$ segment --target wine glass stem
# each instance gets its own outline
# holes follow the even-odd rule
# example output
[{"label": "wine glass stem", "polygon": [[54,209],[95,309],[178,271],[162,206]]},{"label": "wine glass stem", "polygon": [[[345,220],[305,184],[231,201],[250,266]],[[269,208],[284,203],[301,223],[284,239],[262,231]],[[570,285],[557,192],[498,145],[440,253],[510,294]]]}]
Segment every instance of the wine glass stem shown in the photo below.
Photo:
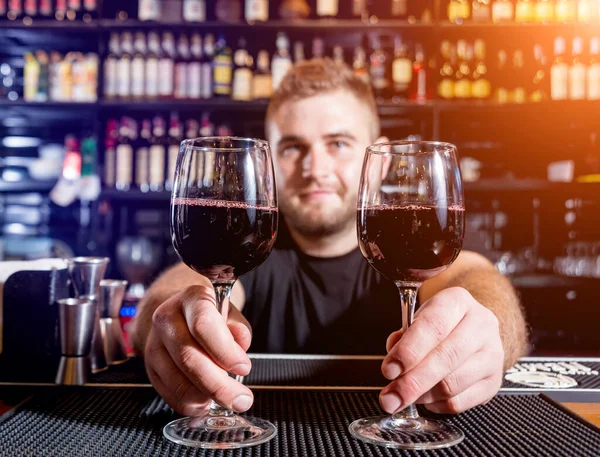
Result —
[{"label": "wine glass stem", "polygon": [[[229,310],[229,299],[232,289],[233,283],[220,283],[218,284],[212,283],[215,291],[216,305],[217,309],[227,322]],[[219,417],[228,417],[233,415],[233,411],[220,405],[214,401],[211,401],[209,413],[210,416]]]},{"label": "wine glass stem", "polygon": [[[405,333],[413,322],[417,298],[418,293],[421,283],[417,282],[396,282],[400,297],[402,313],[402,328]],[[393,420],[414,419],[418,419],[419,415],[415,404],[411,404],[403,410],[393,415]]]}]

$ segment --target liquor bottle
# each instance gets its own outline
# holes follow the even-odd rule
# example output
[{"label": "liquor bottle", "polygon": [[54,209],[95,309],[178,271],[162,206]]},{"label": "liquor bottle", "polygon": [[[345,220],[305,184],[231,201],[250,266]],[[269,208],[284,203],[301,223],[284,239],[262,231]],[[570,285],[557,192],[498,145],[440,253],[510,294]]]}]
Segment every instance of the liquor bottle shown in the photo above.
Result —
[{"label": "liquor bottle", "polygon": [[224,36],[220,35],[217,40],[215,50],[215,56],[213,62],[213,95],[219,97],[231,97],[233,63],[232,54],[232,50],[227,44]]},{"label": "liquor bottle", "polygon": [[41,17],[46,19],[51,17],[53,14],[53,4],[52,0],[40,0],[39,5],[39,14]]},{"label": "liquor bottle", "polygon": [[577,0],[557,0],[555,6],[555,19],[557,22],[564,23],[574,22],[577,18]]},{"label": "liquor bottle", "polygon": [[192,35],[190,50],[190,60],[187,66],[187,75],[186,79],[187,83],[187,87],[186,91],[187,95],[190,99],[200,99],[202,94],[201,88],[202,80],[202,57],[203,53],[202,46],[202,40],[200,34],[196,33]]},{"label": "liquor bottle", "polygon": [[72,98],[72,89],[73,85],[72,72],[72,64],[73,56],[71,52],[58,61],[58,92],[57,90],[58,96],[57,101],[70,101]]},{"label": "liquor bottle", "polygon": [[67,0],[56,0],[55,3],[55,17],[57,21],[61,21],[65,19],[67,12]]},{"label": "liquor bottle", "polygon": [[365,0],[352,0],[352,16],[355,18],[362,19],[366,19],[368,16],[367,1]]},{"label": "liquor bottle", "polygon": [[538,102],[546,100],[549,98],[549,92],[547,72],[547,60],[543,48],[539,43],[534,46],[534,58],[536,69],[533,76],[531,93],[529,99],[533,102]]},{"label": "liquor bottle", "polygon": [[448,19],[451,22],[460,24],[465,20],[469,19],[471,13],[470,8],[470,4],[469,0],[450,0],[447,10]]},{"label": "liquor bottle", "polygon": [[343,47],[339,45],[335,45],[333,49],[333,60],[338,64],[343,64],[345,63],[344,52]]},{"label": "liquor bottle", "polygon": [[586,80],[587,68],[582,59],[583,49],[583,39],[580,37],[574,37],[572,44],[572,61],[569,70],[568,82],[569,90],[569,99],[574,100],[582,100],[586,98]]},{"label": "liquor bottle", "polygon": [[316,8],[317,16],[322,17],[328,17],[332,18],[337,16],[339,12],[339,0],[317,0],[317,4]]},{"label": "liquor bottle", "polygon": [[67,3],[67,19],[72,20],[78,19],[82,17],[82,7],[81,0],[68,0]]},{"label": "liquor bottle", "polygon": [[408,15],[408,0],[391,0],[391,14],[392,18],[397,19],[407,19]]},{"label": "liquor bottle", "polygon": [[114,119],[108,119],[105,134],[104,170],[104,183],[106,187],[111,188],[115,187],[116,181],[116,148],[118,137],[118,122]]},{"label": "liquor bottle", "polygon": [[49,73],[50,69],[50,60],[48,55],[45,51],[39,50],[36,53],[36,58],[38,62],[39,66],[39,75],[38,88],[37,93],[35,98],[37,102],[47,102],[49,99],[49,81],[50,77]]},{"label": "liquor bottle", "polygon": [[150,32],[148,35],[148,53],[145,64],[145,94],[148,99],[156,99],[159,95],[159,60],[161,56],[160,38],[156,32]]},{"label": "liquor bottle", "polygon": [[372,36],[372,51],[369,59],[370,61],[370,78],[375,95],[378,101],[382,101],[387,98],[390,90],[390,80],[388,67],[389,63],[388,55],[382,48],[380,39],[376,36]]},{"label": "liquor bottle", "polygon": [[592,100],[600,100],[600,37],[593,37],[590,41],[590,59],[587,71],[587,99]]},{"label": "liquor bottle", "polygon": [[394,99],[399,99],[404,100],[408,99],[408,92],[412,78],[412,71],[413,73],[412,63],[408,55],[408,49],[406,45],[399,36],[394,37],[394,58],[392,64],[392,78],[394,95]]},{"label": "liquor bottle", "polygon": [[172,33],[168,32],[164,32],[162,38],[162,53],[158,62],[158,94],[160,98],[169,99],[173,97],[174,93],[174,67],[176,55],[174,38]]},{"label": "liquor bottle", "polygon": [[160,0],[139,0],[138,11],[138,19],[141,21],[159,21],[161,14],[161,4]]},{"label": "liquor bottle", "polygon": [[35,18],[36,17],[38,13],[37,2],[36,0],[24,0],[24,11],[25,15],[31,18]]},{"label": "liquor bottle", "polygon": [[199,122],[194,119],[188,119],[186,122],[186,129],[185,138],[189,139],[193,139],[198,137],[199,135]]},{"label": "liquor bottle", "polygon": [[108,99],[114,98],[117,96],[118,76],[118,64],[120,57],[120,50],[119,37],[117,33],[112,33],[109,42],[109,53],[104,63],[104,97]]},{"label": "liquor bottle", "polygon": [[537,0],[535,7],[535,22],[542,23],[547,23],[555,21],[555,16],[554,5],[553,0]]},{"label": "liquor bottle", "polygon": [[188,69],[190,61],[190,51],[189,42],[187,36],[182,33],[179,37],[177,45],[177,57],[175,65],[174,88],[174,95],[176,99],[185,99],[189,97],[188,90],[188,83],[187,79],[188,75]]},{"label": "liquor bottle", "polygon": [[301,62],[305,60],[304,43],[300,41],[298,41],[294,43],[294,62],[297,63]]},{"label": "liquor bottle", "polygon": [[141,127],[139,139],[136,145],[135,160],[135,183],[138,189],[144,192],[148,192],[150,189],[149,174],[149,152],[150,142],[152,135],[152,125],[150,119],[144,119],[141,123]]},{"label": "liquor bottle", "polygon": [[509,98],[515,103],[523,103],[527,101],[527,94],[525,86],[527,80],[525,70],[524,56],[521,49],[517,49],[513,54],[513,66],[511,78],[512,80],[512,90],[510,95],[509,93]]},{"label": "liquor bottle", "polygon": [[458,69],[455,73],[454,94],[455,98],[460,99],[467,99],[471,98],[471,72],[473,53],[473,48],[464,40],[459,40],[457,43]]},{"label": "liquor bottle", "polygon": [[100,63],[99,62],[99,56],[94,53],[87,53],[85,57],[86,86],[86,101],[92,102],[96,102],[98,99],[98,92],[99,70]]},{"label": "liquor bottle", "polygon": [[134,120],[127,117],[122,117],[119,129],[119,133],[118,144],[116,148],[116,180],[115,185],[118,190],[125,191],[129,190],[132,182],[133,162],[133,148],[132,144],[134,133]]},{"label": "liquor bottle", "polygon": [[24,68],[24,97],[25,101],[31,102],[35,101],[36,96],[38,92],[38,88],[40,71],[40,67],[39,63],[33,54],[28,52],[24,56],[25,63]]},{"label": "liquor bottle", "polygon": [[165,177],[165,161],[167,142],[165,135],[166,134],[165,121],[162,117],[156,116],[153,120],[153,130],[149,150],[149,175],[150,191],[161,191],[164,189]]},{"label": "liquor bottle", "polygon": [[366,83],[370,85],[369,67],[368,69],[366,52],[363,46],[360,45],[355,48],[354,53],[353,64],[352,66],[354,75],[358,77]]},{"label": "liquor bottle", "polygon": [[305,0],[283,0],[280,5],[279,14],[282,19],[306,19],[310,14],[310,8],[308,4]]},{"label": "liquor bottle", "polygon": [[219,21],[226,22],[237,22],[241,20],[241,7],[240,0],[217,0],[215,7],[215,13],[216,17]]},{"label": "liquor bottle", "polygon": [[478,99],[488,99],[491,95],[491,85],[488,76],[487,66],[485,62],[486,54],[485,44],[483,40],[477,39],[474,43],[474,50],[475,62],[472,76],[471,93],[473,98]]},{"label": "liquor bottle", "polygon": [[515,8],[515,21],[520,23],[527,22],[532,22],[535,17],[535,7],[534,0],[517,0]]},{"label": "liquor bottle", "polygon": [[168,135],[167,162],[167,174],[165,182],[165,189],[171,191],[173,187],[176,165],[182,139],[182,129],[178,114],[176,113],[171,113]]},{"label": "liquor bottle", "polygon": [[235,53],[233,58],[234,62],[233,85],[232,92],[232,99],[237,100],[250,101],[252,98],[252,83],[253,73],[251,67],[251,57],[246,48],[246,41],[243,37],[238,42],[238,48]]},{"label": "liquor bottle", "polygon": [[289,41],[287,35],[280,31],[277,36],[276,45],[277,50],[273,56],[271,66],[273,87],[273,91],[276,91],[287,72],[293,66],[289,52]]},{"label": "liquor bottle", "polygon": [[6,1],[8,0],[0,0],[0,18],[1,18],[7,14],[7,6]]},{"label": "liquor bottle", "polygon": [[506,85],[509,79],[507,70],[508,56],[507,52],[501,48],[498,52],[496,68],[494,74],[495,96],[496,102],[502,104],[510,102],[509,91]]},{"label": "liquor bottle", "polygon": [[312,45],[312,58],[316,59],[320,59],[324,57],[325,53],[325,44],[323,39],[319,37],[315,37],[313,40]]},{"label": "liquor bottle", "polygon": [[442,64],[440,68],[440,78],[437,89],[438,98],[449,100],[454,98],[454,75],[455,71],[453,63],[453,58],[454,56],[452,44],[447,40],[443,40],[440,47],[440,52],[442,59]]},{"label": "liquor bottle", "polygon": [[554,61],[551,67],[551,100],[565,100],[568,98],[569,88],[568,79],[569,81],[569,67],[565,59],[566,45],[564,37],[556,37],[554,43]]},{"label": "liquor bottle", "polygon": [[[83,17],[84,21],[92,19],[98,16],[98,1],[96,0],[83,0],[84,8],[86,12]],[[87,13],[87,17],[86,19],[86,15]]]},{"label": "liquor bottle", "polygon": [[10,20],[15,20],[21,17],[23,13],[23,9],[22,0],[8,0],[8,7],[7,18]]},{"label": "liquor bottle", "polygon": [[73,83],[72,86],[72,93],[71,100],[73,101],[80,102],[85,101],[86,87],[86,77],[83,53],[75,52],[73,53],[68,53],[72,56],[71,65],[71,70]]},{"label": "liquor bottle", "polygon": [[206,22],[206,0],[183,0],[183,19],[187,22]]},{"label": "liquor bottle", "polygon": [[146,71],[146,55],[147,53],[146,38],[143,32],[136,32],[134,47],[135,49],[135,54],[131,63],[131,93],[132,97],[139,100],[145,97],[146,91],[145,75]]},{"label": "liquor bottle", "polygon": [[490,0],[473,0],[472,5],[472,20],[475,22],[489,22],[491,19],[491,13]]},{"label": "liquor bottle", "polygon": [[272,96],[273,90],[273,84],[270,69],[270,61],[268,52],[265,49],[258,52],[256,68],[252,82],[252,95],[253,99],[258,100],[268,99]]},{"label": "liquor bottle", "polygon": [[[61,70],[61,66],[62,58],[60,54],[56,52],[52,52],[50,58],[50,64],[49,68],[50,78],[50,100],[55,101],[61,101],[62,91]],[[115,81],[114,92],[116,97],[116,76]]]},{"label": "liquor bottle", "polygon": [[268,0],[245,0],[245,19],[249,22],[264,22],[268,21],[269,17],[269,4]]},{"label": "liquor bottle", "polygon": [[214,56],[214,38],[212,34],[207,34],[204,40],[204,49],[203,58],[201,64],[201,97],[204,99],[208,99],[212,97],[213,91],[213,68],[212,68]]},{"label": "liquor bottle", "polygon": [[117,67],[118,68],[117,72],[118,76],[117,83],[117,95],[122,99],[128,99],[131,95],[131,61],[133,50],[132,36],[130,32],[124,32],[121,36],[121,43],[120,50],[121,50]]},{"label": "liquor bottle", "polygon": [[513,4],[511,0],[495,0],[492,6],[492,21],[495,23],[506,23],[514,21],[514,8]]},{"label": "liquor bottle", "polygon": [[410,99],[420,103],[425,101],[429,98],[428,89],[428,80],[427,69],[423,47],[420,43],[415,43],[415,59],[412,65],[412,75],[410,87]]},{"label": "liquor bottle", "polygon": [[594,21],[598,19],[598,13],[599,3],[595,0],[579,0],[577,7],[577,21],[583,23],[588,23]]}]

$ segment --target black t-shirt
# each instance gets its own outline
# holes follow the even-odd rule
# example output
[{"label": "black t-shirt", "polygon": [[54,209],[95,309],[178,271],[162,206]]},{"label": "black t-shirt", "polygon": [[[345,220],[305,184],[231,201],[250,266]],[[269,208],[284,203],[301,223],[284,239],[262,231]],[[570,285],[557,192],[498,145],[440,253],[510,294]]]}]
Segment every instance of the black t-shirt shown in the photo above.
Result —
[{"label": "black t-shirt", "polygon": [[346,354],[385,354],[385,341],[390,333],[401,328],[401,310],[398,292],[394,284],[384,278],[371,267],[361,254],[358,248],[343,256],[332,258],[317,258],[302,253],[283,226],[275,247],[266,261],[256,269],[240,278],[246,294],[246,301],[243,311],[253,330],[252,352]]}]

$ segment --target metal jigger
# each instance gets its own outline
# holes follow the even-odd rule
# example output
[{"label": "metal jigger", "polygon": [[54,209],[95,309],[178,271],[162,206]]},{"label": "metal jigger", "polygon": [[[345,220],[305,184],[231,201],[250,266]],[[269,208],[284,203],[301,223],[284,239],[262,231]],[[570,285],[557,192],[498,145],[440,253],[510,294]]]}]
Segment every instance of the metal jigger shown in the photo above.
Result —
[{"label": "metal jigger", "polygon": [[113,365],[125,362],[128,359],[119,316],[120,310],[127,286],[127,281],[117,280],[102,280],[100,283],[100,293],[98,299],[100,318],[100,327],[102,334],[104,345],[104,350],[108,364]]},{"label": "metal jigger", "polygon": [[97,303],[100,289],[100,283],[105,273],[108,264],[110,260],[105,257],[75,257],[68,260],[69,270],[77,298],[86,299],[93,301],[96,308],[96,318],[92,343],[92,350],[90,355],[91,361],[92,372],[97,372],[108,368],[105,355]]},{"label": "metal jigger", "polygon": [[91,368],[89,355],[92,341],[96,312],[96,304],[90,300],[69,298],[58,300],[60,329],[61,357],[55,383],[69,385],[82,385],[86,383]]}]

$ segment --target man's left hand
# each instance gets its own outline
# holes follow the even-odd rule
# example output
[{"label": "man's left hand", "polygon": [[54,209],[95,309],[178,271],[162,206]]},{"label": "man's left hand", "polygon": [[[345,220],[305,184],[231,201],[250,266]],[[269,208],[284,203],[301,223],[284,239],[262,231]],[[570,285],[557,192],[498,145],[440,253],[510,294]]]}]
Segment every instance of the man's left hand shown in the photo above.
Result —
[{"label": "man's left hand", "polygon": [[382,372],[386,378],[392,381],[380,394],[380,403],[384,410],[392,415],[414,402],[421,404],[434,413],[456,414],[488,401],[498,392],[502,382],[504,355],[498,320],[492,312],[476,301],[465,288],[453,287],[442,290],[425,302],[415,315],[413,323],[405,333],[401,330],[390,334],[386,346],[388,353],[382,364]]}]

